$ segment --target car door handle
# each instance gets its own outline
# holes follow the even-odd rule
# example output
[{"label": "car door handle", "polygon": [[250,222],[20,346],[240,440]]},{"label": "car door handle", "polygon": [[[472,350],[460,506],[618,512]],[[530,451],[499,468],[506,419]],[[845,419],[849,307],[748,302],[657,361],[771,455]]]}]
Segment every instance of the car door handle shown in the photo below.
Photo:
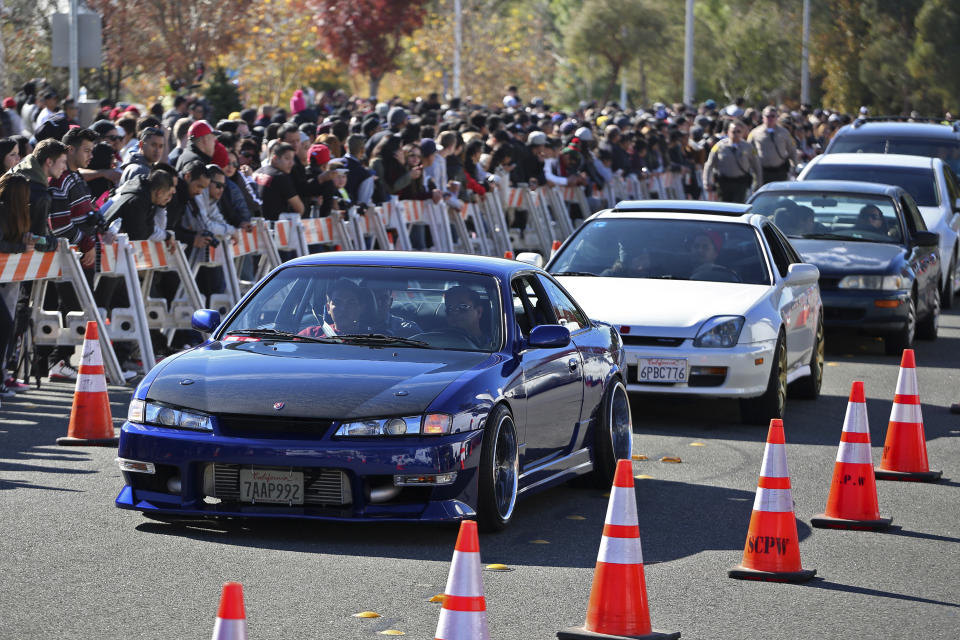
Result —
[{"label": "car door handle", "polygon": [[576,370],[579,364],[577,359],[573,358],[571,358],[568,362],[569,369],[572,371]]}]

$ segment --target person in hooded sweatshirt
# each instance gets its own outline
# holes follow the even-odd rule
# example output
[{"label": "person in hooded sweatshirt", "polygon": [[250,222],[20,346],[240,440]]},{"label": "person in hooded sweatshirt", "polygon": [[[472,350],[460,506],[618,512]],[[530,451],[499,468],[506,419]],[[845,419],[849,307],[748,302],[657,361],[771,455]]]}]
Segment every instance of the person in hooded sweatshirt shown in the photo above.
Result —
[{"label": "person in hooded sweatshirt", "polygon": [[67,168],[66,145],[56,139],[47,139],[38,143],[33,152],[12,169],[12,173],[23,175],[30,182],[30,232],[36,235],[48,236],[52,235],[48,221],[52,200],[48,182],[59,177]]},{"label": "person in hooded sweatshirt", "polygon": [[160,161],[164,148],[164,134],[161,129],[154,127],[147,127],[140,132],[138,150],[130,155],[128,160],[121,167],[121,176],[119,182],[120,186],[138,175],[149,175],[154,164]]},{"label": "person in hooded sweatshirt", "polygon": [[118,190],[105,214],[106,221],[110,224],[119,219],[120,223],[119,232],[127,234],[131,241],[145,240],[174,242],[174,232],[166,228],[167,222],[166,205],[170,202],[175,190],[174,178],[165,170],[154,170],[146,175],[137,175],[123,183]]}]

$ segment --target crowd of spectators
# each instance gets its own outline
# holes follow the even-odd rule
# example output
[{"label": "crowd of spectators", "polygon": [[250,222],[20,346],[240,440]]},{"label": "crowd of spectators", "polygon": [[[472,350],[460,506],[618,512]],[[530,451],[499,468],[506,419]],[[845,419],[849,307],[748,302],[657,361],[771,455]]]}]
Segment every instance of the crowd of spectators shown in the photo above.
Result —
[{"label": "crowd of spectators", "polygon": [[[288,105],[262,105],[217,115],[202,96],[175,96],[166,109],[159,103],[143,107],[103,101],[96,119],[82,128],[73,100],[61,101],[55,88],[29,82],[16,97],[5,98],[0,120],[0,252],[51,251],[61,237],[79,248],[83,268],[99,305],[108,309],[126,304],[125,291],[111,278],[104,278],[93,288],[100,246],[121,231],[134,240],[177,242],[198,253],[248,227],[254,216],[276,221],[281,213],[296,212],[303,216],[342,215],[350,206],[369,207],[397,198],[440,201],[455,209],[484,197],[498,181],[534,189],[555,186],[581,186],[592,207],[613,176],[645,175],[669,172],[682,174],[685,196],[698,200],[714,187],[711,175],[703,171],[712,150],[729,134],[731,121],[751,132],[782,128],[790,137],[791,158],[781,159],[785,173],[820,152],[849,115],[804,106],[748,105],[740,98],[723,108],[711,99],[697,105],[655,103],[647,108],[629,109],[615,103],[584,102],[574,109],[557,108],[539,97],[525,102],[514,87],[509,87],[500,105],[476,105],[456,99],[442,101],[436,92],[412,101],[356,99],[342,92],[296,91]],[[0,285],[0,395],[10,395],[26,385],[6,374],[23,350],[15,348],[26,321],[29,286]],[[69,362],[73,348],[37,348],[33,364],[55,380],[75,380],[76,371]],[[49,286],[45,307],[66,312],[80,308],[70,285]],[[201,269],[197,279],[202,292],[209,295],[224,288],[219,269]],[[158,294],[172,298],[178,282],[157,280]],[[129,375],[135,375],[135,351],[121,354]],[[428,233],[414,238],[419,249],[431,245]],[[510,223],[523,226],[522,211]],[[572,217],[589,215],[573,207]]]}]

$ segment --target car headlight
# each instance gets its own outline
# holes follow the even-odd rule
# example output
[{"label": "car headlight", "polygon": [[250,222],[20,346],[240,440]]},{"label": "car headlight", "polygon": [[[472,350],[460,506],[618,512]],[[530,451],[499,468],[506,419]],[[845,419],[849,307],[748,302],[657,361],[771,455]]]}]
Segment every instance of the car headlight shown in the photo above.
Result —
[{"label": "car headlight", "polygon": [[335,433],[335,437],[390,437],[416,435],[441,435],[483,429],[485,422],[486,412],[464,412],[453,416],[441,413],[433,413],[420,416],[368,419],[342,423]]},{"label": "car headlight", "polygon": [[183,429],[206,431],[213,431],[212,419],[209,415],[192,410],[184,409],[168,405],[149,402],[138,399],[132,399],[129,406],[127,420],[131,422]]},{"label": "car headlight", "polygon": [[843,277],[837,285],[839,289],[852,289],[892,291],[904,288],[905,282],[904,278],[899,275],[852,275]]},{"label": "car headlight", "polygon": [[693,343],[695,347],[718,348],[728,348],[736,345],[746,319],[742,316],[716,316],[706,321],[701,327]]}]

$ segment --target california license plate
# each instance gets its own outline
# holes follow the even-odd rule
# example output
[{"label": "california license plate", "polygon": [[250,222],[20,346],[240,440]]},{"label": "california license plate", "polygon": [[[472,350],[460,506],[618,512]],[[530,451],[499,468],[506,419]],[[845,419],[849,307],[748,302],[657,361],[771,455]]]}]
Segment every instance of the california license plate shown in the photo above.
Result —
[{"label": "california license plate", "polygon": [[679,383],[686,382],[688,378],[687,360],[683,358],[637,358],[637,383]]},{"label": "california license plate", "polygon": [[292,504],[302,505],[304,500],[304,481],[302,472],[270,469],[241,469],[239,474],[240,492],[240,501],[252,503]]}]

